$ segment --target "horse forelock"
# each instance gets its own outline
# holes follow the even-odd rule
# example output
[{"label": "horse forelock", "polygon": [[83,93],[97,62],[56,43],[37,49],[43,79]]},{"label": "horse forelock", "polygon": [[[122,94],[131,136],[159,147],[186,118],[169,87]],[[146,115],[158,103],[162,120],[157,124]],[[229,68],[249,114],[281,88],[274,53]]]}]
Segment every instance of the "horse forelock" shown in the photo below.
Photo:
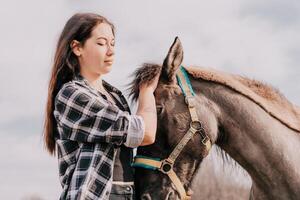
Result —
[{"label": "horse forelock", "polygon": [[148,84],[151,83],[155,76],[160,73],[161,69],[161,65],[156,64],[152,63],[145,63],[135,71],[135,72],[131,75],[135,77],[131,83],[129,83],[129,89],[130,91],[129,96],[133,97],[132,98],[132,100],[136,101],[139,95],[139,87],[144,84]]}]

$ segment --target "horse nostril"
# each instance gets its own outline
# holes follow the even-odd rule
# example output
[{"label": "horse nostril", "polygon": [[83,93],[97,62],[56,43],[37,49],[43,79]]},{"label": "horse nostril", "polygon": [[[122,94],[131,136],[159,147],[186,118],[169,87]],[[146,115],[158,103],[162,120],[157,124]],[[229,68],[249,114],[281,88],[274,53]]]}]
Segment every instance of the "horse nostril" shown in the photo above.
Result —
[{"label": "horse nostril", "polygon": [[141,200],[151,200],[151,198],[150,194],[144,194],[141,196]]}]

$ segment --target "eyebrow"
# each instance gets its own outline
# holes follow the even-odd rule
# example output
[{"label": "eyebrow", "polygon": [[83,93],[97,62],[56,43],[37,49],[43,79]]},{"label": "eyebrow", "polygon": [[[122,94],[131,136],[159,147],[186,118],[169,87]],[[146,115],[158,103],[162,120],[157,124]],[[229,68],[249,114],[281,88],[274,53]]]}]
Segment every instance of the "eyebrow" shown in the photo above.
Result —
[{"label": "eyebrow", "polygon": [[[105,37],[98,37],[97,40],[100,39],[102,39],[109,40]],[[112,38],[113,41],[115,38]]]}]

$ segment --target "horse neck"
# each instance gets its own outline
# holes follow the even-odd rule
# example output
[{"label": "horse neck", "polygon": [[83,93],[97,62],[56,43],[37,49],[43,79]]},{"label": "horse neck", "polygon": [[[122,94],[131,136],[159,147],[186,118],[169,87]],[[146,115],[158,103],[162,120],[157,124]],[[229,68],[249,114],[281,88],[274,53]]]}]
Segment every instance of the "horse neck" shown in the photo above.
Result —
[{"label": "horse neck", "polygon": [[225,151],[247,171],[253,180],[253,187],[256,191],[263,199],[272,196],[277,199],[285,198],[292,199],[289,195],[294,194],[300,195],[300,171],[297,169],[300,164],[300,157],[296,149],[300,149],[300,134],[289,129],[273,118],[257,105],[245,97],[233,91],[226,87],[221,85],[203,81],[197,81],[192,84],[196,87],[197,95],[203,95],[213,103],[217,105],[220,110],[219,123],[219,130],[217,144]]}]

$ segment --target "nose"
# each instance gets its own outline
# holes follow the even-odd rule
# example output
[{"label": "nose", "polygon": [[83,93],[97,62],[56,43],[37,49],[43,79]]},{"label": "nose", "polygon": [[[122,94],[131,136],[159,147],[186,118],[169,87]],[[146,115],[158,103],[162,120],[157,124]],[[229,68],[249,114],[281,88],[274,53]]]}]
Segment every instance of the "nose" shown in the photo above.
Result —
[{"label": "nose", "polygon": [[151,198],[150,194],[143,194],[141,198],[141,200],[151,200]]},{"label": "nose", "polygon": [[107,46],[107,55],[110,56],[114,55],[114,46],[113,46],[109,44]]}]

